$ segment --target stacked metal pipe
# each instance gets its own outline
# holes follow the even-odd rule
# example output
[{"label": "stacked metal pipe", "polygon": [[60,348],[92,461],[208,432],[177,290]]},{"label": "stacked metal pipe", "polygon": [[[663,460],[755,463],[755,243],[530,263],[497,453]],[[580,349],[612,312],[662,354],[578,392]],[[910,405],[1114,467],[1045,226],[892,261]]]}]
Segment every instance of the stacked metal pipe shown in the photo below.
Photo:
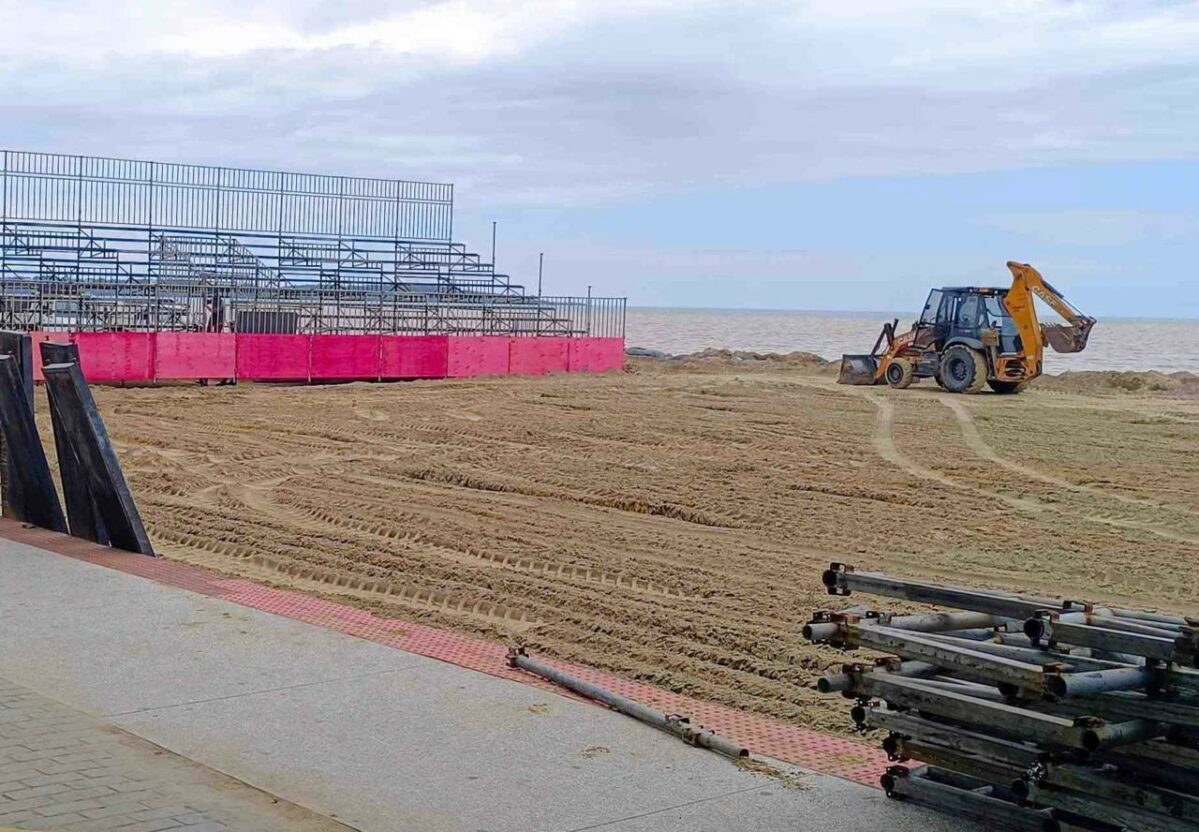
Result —
[{"label": "stacked metal pipe", "polygon": [[896,764],[881,777],[887,794],[983,821],[988,829],[1199,832],[1199,620],[1182,616],[891,577],[834,562],[822,578],[830,595],[863,593],[948,608],[940,612],[907,615],[858,607],[846,612],[818,611],[803,631],[809,641],[886,654],[872,663],[850,663],[818,680],[818,689],[857,701],[850,714],[859,728],[888,731],[882,746]]}]

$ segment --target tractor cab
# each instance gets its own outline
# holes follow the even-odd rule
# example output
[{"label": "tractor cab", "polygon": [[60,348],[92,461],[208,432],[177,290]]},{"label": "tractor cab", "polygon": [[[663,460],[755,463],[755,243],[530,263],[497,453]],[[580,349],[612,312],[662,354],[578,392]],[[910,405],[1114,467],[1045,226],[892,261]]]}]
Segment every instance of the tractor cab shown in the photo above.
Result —
[{"label": "tractor cab", "polygon": [[967,287],[946,287],[931,290],[921,315],[913,326],[912,345],[919,349],[939,352],[952,343],[962,343],[977,349],[994,344],[1000,353],[1019,353],[1022,347],[1015,323],[1004,302],[1008,289]]}]

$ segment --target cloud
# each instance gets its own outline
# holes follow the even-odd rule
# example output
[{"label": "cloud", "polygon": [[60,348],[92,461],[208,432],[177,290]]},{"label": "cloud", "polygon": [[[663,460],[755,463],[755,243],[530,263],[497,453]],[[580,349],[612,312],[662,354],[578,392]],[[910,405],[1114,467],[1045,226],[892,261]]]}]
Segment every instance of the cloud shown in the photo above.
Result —
[{"label": "cloud", "polygon": [[945,174],[1036,166],[1194,156],[1199,68],[1199,3],[1033,0],[971,5],[949,0],[776,2],[525,0],[231,2],[112,2],[99,13],[94,4],[62,0],[33,4],[0,1],[0,144],[16,147],[455,181],[463,197],[510,204],[566,204],[625,199],[713,184],[736,186],[872,175]]},{"label": "cloud", "polygon": [[989,215],[981,220],[986,224],[1011,233],[1026,240],[1053,245],[1119,247],[1141,242],[1168,243],[1194,239],[1199,231],[1199,217],[1186,214],[1131,211],[1070,210],[1053,212],[1027,212]]}]

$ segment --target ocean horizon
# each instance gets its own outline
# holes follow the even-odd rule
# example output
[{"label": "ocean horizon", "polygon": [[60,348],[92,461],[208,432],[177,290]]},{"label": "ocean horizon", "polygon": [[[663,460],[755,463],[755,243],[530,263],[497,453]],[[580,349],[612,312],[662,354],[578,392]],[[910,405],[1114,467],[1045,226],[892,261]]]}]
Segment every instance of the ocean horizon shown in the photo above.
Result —
[{"label": "ocean horizon", "polygon": [[[772,353],[807,352],[836,361],[844,353],[868,353],[885,322],[896,317],[886,312],[813,310],[777,310],[630,306],[627,312],[626,345],[676,354],[690,353],[712,348]],[[1100,317],[1085,352],[1062,355],[1046,349],[1045,370],[1050,373],[1084,370],[1184,371],[1199,372],[1199,318]],[[900,317],[901,328],[910,327],[911,321]]]}]

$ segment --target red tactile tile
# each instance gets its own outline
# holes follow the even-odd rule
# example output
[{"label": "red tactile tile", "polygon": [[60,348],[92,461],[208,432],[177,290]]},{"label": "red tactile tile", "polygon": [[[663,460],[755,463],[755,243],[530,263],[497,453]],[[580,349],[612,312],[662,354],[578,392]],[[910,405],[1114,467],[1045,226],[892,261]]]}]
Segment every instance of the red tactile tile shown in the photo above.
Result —
[{"label": "red tactile tile", "polygon": [[[535,676],[507,667],[505,646],[412,622],[381,617],[366,611],[292,591],[270,588],[244,579],[223,577],[191,565],[117,551],[75,538],[0,518],[0,536],[5,538],[173,586],[322,627],[492,675],[560,693],[560,689]],[[759,754],[789,762],[820,773],[833,775],[875,787],[889,763],[884,752],[830,735],[760,717],[624,679],[588,667],[555,661],[554,665],[581,678],[665,712],[680,713]]]}]

